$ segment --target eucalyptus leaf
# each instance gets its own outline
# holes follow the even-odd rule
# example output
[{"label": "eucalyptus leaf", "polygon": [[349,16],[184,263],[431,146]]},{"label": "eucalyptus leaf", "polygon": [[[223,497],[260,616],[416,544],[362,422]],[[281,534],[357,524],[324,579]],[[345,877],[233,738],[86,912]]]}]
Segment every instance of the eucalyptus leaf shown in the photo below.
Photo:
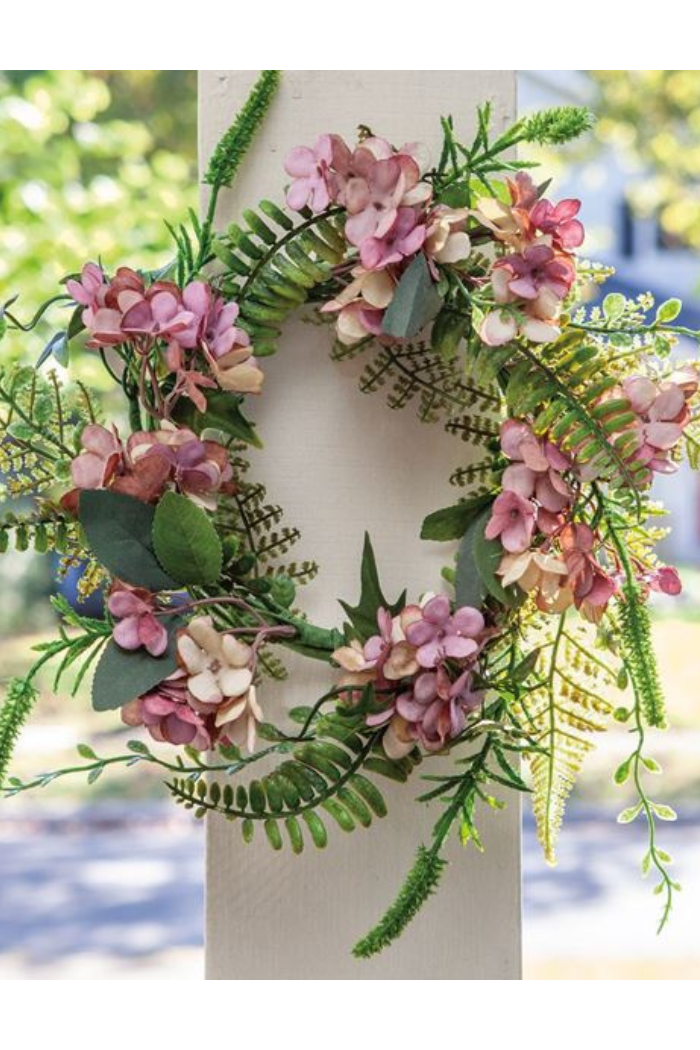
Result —
[{"label": "eucalyptus leaf", "polygon": [[213,524],[206,513],[185,496],[174,492],[166,492],[158,503],[153,520],[152,541],[156,556],[160,564],[173,579],[182,585],[196,584],[205,585],[214,583],[221,574],[223,558],[222,546]]},{"label": "eucalyptus leaf", "polygon": [[436,289],[424,255],[421,251],[416,257],[400,279],[391,302],[385,311],[382,327],[385,334],[400,338],[411,338],[421,331],[440,309],[442,300]]},{"label": "eucalyptus leaf", "polygon": [[509,607],[515,608],[525,600],[525,594],[515,585],[504,589],[496,573],[504,553],[501,544],[496,540],[488,540],[485,536],[485,529],[491,514],[490,504],[474,518],[463,537],[458,554],[455,586],[457,606],[468,605],[479,607],[487,594]]},{"label": "eucalyptus leaf", "polygon": [[66,331],[62,331],[55,334],[49,341],[44,348],[37,361],[36,367],[41,367],[52,355],[64,368],[69,364],[68,343],[68,337]]},{"label": "eucalyptus leaf", "polygon": [[169,629],[169,644],[164,654],[154,658],[143,648],[135,650],[124,650],[112,638],[106,645],[96,667],[92,685],[92,706],[97,712],[117,709],[153,688],[176,670],[174,624]]},{"label": "eucalyptus leaf", "polygon": [[106,490],[85,490],[80,494],[79,515],[89,545],[97,560],[113,575],[126,583],[147,588],[153,592],[177,589],[177,582],[167,575],[157,560],[152,543],[152,531],[155,512],[152,506],[125,494]]}]

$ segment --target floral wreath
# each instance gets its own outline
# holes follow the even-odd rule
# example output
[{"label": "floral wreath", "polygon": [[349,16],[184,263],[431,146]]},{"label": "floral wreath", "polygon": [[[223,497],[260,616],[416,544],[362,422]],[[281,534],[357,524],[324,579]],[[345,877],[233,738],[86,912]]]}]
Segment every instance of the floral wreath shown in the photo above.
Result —
[{"label": "floral wreath", "polygon": [[[266,200],[221,234],[213,232],[217,195],[230,184],[274,95],[279,73],[266,70],[214,152],[204,179],[212,189],[207,217],[172,228],[176,258],[156,274],[121,267],[112,275],[91,261],[24,326],[4,304],[0,330],[31,330],[55,303],[71,307],[69,324],[52,338],[36,366],[2,370],[0,467],[8,494],[36,496],[35,512],[2,519],[1,546],[60,552],[63,568],[80,566],[80,595],[104,591],[104,618],[86,617],[60,596],[53,599],[63,624],[25,677],[10,680],[0,715],[0,778],[4,778],[13,744],[37,697],[36,671],[56,660],[56,688],[71,671],[73,694],[93,667],[92,701],[97,711],[120,709],[122,719],[171,749],[131,740],[125,754],[102,757],[80,743],[80,764],[28,780],[1,779],[6,797],[80,771],[92,782],[110,766],[153,764],[164,769],[169,794],[198,817],[215,812],[238,825],[246,842],[260,835],[276,850],[326,846],[329,820],[347,833],[387,814],[378,778],[404,782],[433,755],[454,755],[451,771],[429,775],[420,801],[439,807],[439,816],[393,904],[353,951],[367,958],[397,937],[438,884],[450,833],[479,848],[478,808],[502,808],[501,788],[530,793],[544,856],[552,862],[565,802],[592,739],[611,718],[629,723],[634,747],[613,778],[634,783],[638,799],[618,820],[646,819],[650,835],[642,871],[656,870],[666,923],[676,885],[656,838],[656,822],[676,815],[648,795],[644,776],[660,769],[644,748],[648,728],[665,725],[664,705],[651,643],[647,601],[650,592],[680,593],[679,573],[655,558],[660,508],[649,496],[654,474],[675,472],[684,447],[697,466],[697,372],[671,361],[678,335],[700,335],[674,323],[682,305],[614,294],[589,307],[590,290],[611,272],[577,257],[584,238],[576,199],[552,203],[512,151],[520,143],[563,143],[591,127],[588,111],[569,106],[540,112],[493,138],[488,103],[479,109],[477,133],[469,147],[459,143],[451,117],[442,120],[443,150],[433,167],[416,143],[397,148],[362,126],[354,149],[335,133],[290,151],[285,208]],[[462,497],[424,519],[421,536],[430,542],[460,541],[456,560],[442,574],[452,592],[385,598],[369,537],[364,541],[359,602],[342,604],[346,619],[341,629],[313,625],[296,605],[296,588],[314,576],[316,564],[284,561],[298,534],[246,472],[245,448],[261,444],[244,411],[245,398],[263,390],[265,356],[276,351],[286,318],[306,303],[335,328],[334,358],[367,354],[362,390],[384,390],[393,409],[414,403],[423,421],[442,424],[481,455],[451,474]],[[311,706],[291,710],[285,727],[265,722],[264,678],[286,676],[279,653],[286,648],[330,664],[329,690]],[[51,355],[65,367],[71,349],[99,355],[129,414],[106,423],[90,390],[41,368]],[[632,700],[617,706],[611,694],[630,683]],[[245,777],[262,758],[268,773]]]}]

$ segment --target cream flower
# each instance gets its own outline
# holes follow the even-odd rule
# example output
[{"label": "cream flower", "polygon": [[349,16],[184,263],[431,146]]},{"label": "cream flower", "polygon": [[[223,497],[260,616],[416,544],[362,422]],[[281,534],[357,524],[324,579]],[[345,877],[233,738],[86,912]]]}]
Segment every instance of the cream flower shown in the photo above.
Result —
[{"label": "cream flower", "polygon": [[219,705],[224,701],[243,697],[252,686],[253,674],[250,665],[253,653],[251,647],[228,634],[220,634],[214,627],[210,616],[201,616],[192,620],[178,638],[177,647],[180,661],[188,675],[188,689],[197,702],[207,705]]},{"label": "cream flower", "polygon": [[498,570],[503,586],[506,587],[515,583],[525,592],[537,591],[537,603],[540,608],[551,613],[558,613],[563,611],[573,603],[573,593],[567,585],[568,571],[564,561],[550,554],[530,550],[517,554],[507,554],[503,557]]},{"label": "cream flower", "polygon": [[261,392],[264,379],[264,374],[253,356],[252,349],[247,346],[240,346],[232,349],[220,357],[212,361],[211,368],[218,385],[225,390],[235,392],[256,394]]},{"label": "cream flower", "polygon": [[426,253],[438,263],[445,264],[454,264],[467,258],[471,251],[471,241],[465,230],[466,219],[469,213],[466,209],[451,209],[440,204],[432,214],[428,229],[425,245]]}]

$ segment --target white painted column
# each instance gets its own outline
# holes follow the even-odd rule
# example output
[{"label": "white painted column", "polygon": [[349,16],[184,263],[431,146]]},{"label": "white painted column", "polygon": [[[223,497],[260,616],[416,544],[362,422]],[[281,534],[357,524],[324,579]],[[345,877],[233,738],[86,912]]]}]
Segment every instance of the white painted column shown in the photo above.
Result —
[{"label": "white painted column", "polygon": [[[245,846],[238,827],[214,816],[208,827],[207,908],[207,975],[209,979],[517,979],[520,975],[520,817],[518,799],[510,796],[506,812],[481,814],[485,854],[451,844],[451,863],[437,894],[394,946],[372,961],[355,961],[349,950],[389,905],[439,810],[414,803],[422,785],[417,775],[403,787],[378,779],[389,805],[389,816],[349,835],[329,824],[330,845],[321,852],[309,844],[301,856],[272,852],[262,837]],[[447,479],[452,469],[467,458],[466,446],[437,426],[419,424],[411,408],[392,413],[378,394],[362,395],[355,384],[362,362],[335,365],[329,358],[329,331],[298,322],[289,323],[278,355],[262,362],[268,377],[255,413],[266,449],[253,457],[253,471],[303,534],[294,556],[316,558],[322,571],[300,596],[313,621],[331,626],[342,622],[336,598],[357,599],[363,532],[370,530],[386,592],[392,599],[406,586],[412,599],[440,585],[440,567],[448,561],[445,547],[418,540],[423,515],[456,499]],[[492,99],[498,131],[515,116],[514,71],[292,71],[284,73],[281,89],[231,192],[222,195],[219,223],[229,221],[265,196],[282,203],[283,159],[291,146],[313,143],[320,132],[339,132],[351,143],[360,122],[396,143],[419,140],[438,150],[440,115],[452,114],[466,139],[474,129],[476,103]],[[256,75],[255,71],[202,71],[200,75],[200,157],[205,160],[244,100]],[[294,657],[289,682],[262,688],[261,699],[268,712],[313,702],[329,686],[329,668]]]}]

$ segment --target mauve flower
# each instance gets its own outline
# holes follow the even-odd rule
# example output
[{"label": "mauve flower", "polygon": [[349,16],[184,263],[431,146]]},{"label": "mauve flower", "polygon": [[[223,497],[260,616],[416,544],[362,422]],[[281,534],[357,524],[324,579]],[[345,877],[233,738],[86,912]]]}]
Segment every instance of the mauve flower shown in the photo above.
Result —
[{"label": "mauve flower", "polygon": [[112,633],[115,641],[120,647],[129,650],[135,650],[143,647],[154,657],[161,656],[167,647],[168,638],[166,629],[154,614],[155,596],[146,589],[131,587],[117,580],[113,586],[107,601],[107,609],[119,622],[115,625]]},{"label": "mauve flower", "polygon": [[407,177],[408,164],[396,155],[386,159],[375,161],[371,166],[365,179],[352,181],[347,188],[347,208],[349,216],[345,226],[345,234],[350,243],[361,248],[369,238],[379,239],[384,237],[395,224],[399,208],[408,189],[418,181],[417,166],[412,162],[415,172],[415,181]]},{"label": "mauve flower", "polygon": [[492,283],[496,302],[507,303],[520,299],[535,304],[538,310],[537,316],[542,318],[553,317],[572,286],[575,276],[575,269],[568,257],[556,254],[552,248],[544,244],[536,244],[525,248],[523,252],[510,254],[496,261],[492,270]]},{"label": "mauve flower", "polygon": [[425,240],[426,228],[417,209],[409,207],[399,207],[393,224],[381,235],[370,236],[361,241],[360,256],[363,267],[368,270],[376,270],[401,261],[419,251]]},{"label": "mauve flower", "polygon": [[286,198],[288,206],[293,210],[298,211],[309,205],[316,214],[324,211],[330,204],[329,180],[330,166],[333,156],[333,143],[332,136],[324,134],[318,137],[314,148],[300,146],[291,150],[285,161],[285,171],[294,179],[287,192]]},{"label": "mauve flower", "polygon": [[451,681],[449,675],[442,665],[434,671],[427,671],[417,676],[411,691],[399,695],[396,702],[396,712],[411,728],[414,734],[426,750],[433,752],[442,750],[451,740],[459,736],[465,727],[467,714],[479,708],[483,702],[483,693],[472,691],[472,672],[468,668],[455,681]]},{"label": "mauve flower", "polygon": [[478,653],[481,647],[480,637],[485,629],[484,618],[478,610],[468,606],[464,606],[451,613],[449,598],[442,594],[429,600],[421,611],[421,618],[407,627],[406,639],[413,646],[417,647],[416,659],[421,667],[428,668],[436,667],[446,659],[450,658],[458,660],[469,659]]},{"label": "mauve flower", "polygon": [[103,304],[103,294],[106,287],[106,279],[103,270],[97,263],[89,262],[82,267],[80,280],[70,279],[66,282],[66,289],[76,302],[86,308],[82,315],[84,324],[93,314],[95,309]]},{"label": "mauve flower", "polygon": [[150,287],[145,296],[134,303],[124,314],[121,321],[121,330],[128,335],[166,339],[172,338],[188,329],[196,319],[191,311],[185,310],[179,291],[176,287],[161,287],[157,284]]},{"label": "mauve flower", "polygon": [[518,209],[524,212],[529,213],[538,200],[539,190],[528,173],[524,171],[518,171],[513,179],[506,178],[506,180],[513,207]]},{"label": "mauve flower", "polygon": [[503,473],[502,484],[503,490],[515,492],[526,499],[535,498],[543,509],[557,515],[569,504],[572,494],[570,487],[560,473],[571,467],[571,460],[552,442],[537,439],[528,424],[512,419],[506,421],[501,428],[501,449],[513,463]]},{"label": "mauve flower", "polygon": [[485,530],[486,539],[499,538],[504,549],[510,553],[522,553],[529,547],[535,527],[535,507],[530,501],[512,491],[503,491],[494,502],[491,516]]},{"label": "mauve flower", "polygon": [[[145,464],[163,471],[165,479],[174,483],[177,490],[190,497],[193,501],[209,510],[216,510],[218,493],[232,491],[231,481],[233,472],[227,451],[220,443],[210,440],[202,441],[189,429],[176,427],[164,420],[159,431],[143,431],[132,434],[127,443],[127,457],[137,478],[139,470]],[[119,487],[124,492],[124,482]]]},{"label": "mauve flower", "polygon": [[566,251],[570,251],[580,246],[584,239],[584,228],[580,221],[575,218],[580,210],[581,204],[580,200],[574,199],[564,199],[555,206],[545,199],[541,199],[535,204],[530,213],[530,221],[535,228],[544,234],[551,237],[554,246]]},{"label": "mauve flower", "polygon": [[148,693],[126,704],[121,711],[122,722],[130,726],[145,726],[154,740],[179,745],[188,745],[199,751],[208,750],[212,745],[212,737],[203,718],[190,705],[186,674],[181,670],[177,670]]}]

